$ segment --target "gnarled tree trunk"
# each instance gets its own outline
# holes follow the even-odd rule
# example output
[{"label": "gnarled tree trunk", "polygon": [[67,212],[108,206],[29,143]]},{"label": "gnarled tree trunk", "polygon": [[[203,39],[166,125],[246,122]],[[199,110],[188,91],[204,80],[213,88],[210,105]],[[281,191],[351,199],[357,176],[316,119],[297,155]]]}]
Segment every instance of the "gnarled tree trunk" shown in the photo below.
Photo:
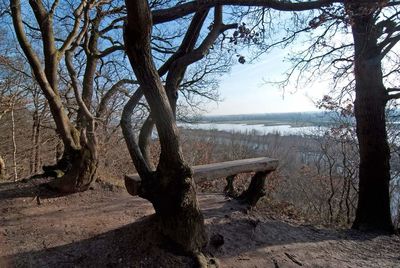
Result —
[{"label": "gnarled tree trunk", "polygon": [[49,186],[61,192],[68,193],[86,191],[94,180],[98,164],[97,152],[93,152],[90,146],[85,145],[78,149],[72,149],[65,151],[61,160],[54,166],[49,167],[44,165],[43,170],[48,174],[56,178],[49,183]]},{"label": "gnarled tree trunk", "polygon": [[195,186],[191,170],[184,161],[179,143],[178,132],[173,112],[152,59],[150,44],[152,22],[148,2],[144,0],[137,1],[126,1],[128,16],[124,34],[125,45],[131,64],[151,110],[152,117],[156,125],[160,140],[161,148],[160,159],[156,171],[152,171],[144,161],[140,150],[135,143],[133,151],[127,136],[129,129],[128,118],[124,118],[121,122],[130,152],[142,180],[141,196],[153,203],[160,226],[160,231],[179,249],[187,253],[199,251],[207,243],[204,221],[197,202]]}]

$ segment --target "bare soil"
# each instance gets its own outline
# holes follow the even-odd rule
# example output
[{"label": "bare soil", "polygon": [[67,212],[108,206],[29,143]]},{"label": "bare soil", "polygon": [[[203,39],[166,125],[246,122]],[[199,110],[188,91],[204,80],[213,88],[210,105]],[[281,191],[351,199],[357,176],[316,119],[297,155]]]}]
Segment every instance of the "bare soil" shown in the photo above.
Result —
[{"label": "bare soil", "polygon": [[[175,255],[159,236],[154,224],[153,209],[150,203],[140,198],[130,196],[123,188],[100,182],[95,184],[93,189],[82,193],[64,196],[58,196],[37,185],[43,181],[32,181],[24,183],[0,183],[0,267],[191,267],[193,263],[191,257]],[[229,267],[400,267],[400,238],[395,235],[390,236],[375,234],[369,234],[353,231],[325,229],[307,225],[287,217],[283,217],[269,210],[267,205],[250,210],[243,205],[221,194],[200,193],[199,202],[205,216],[208,231],[212,241],[205,250],[207,256],[216,258],[210,261],[214,266]]]}]

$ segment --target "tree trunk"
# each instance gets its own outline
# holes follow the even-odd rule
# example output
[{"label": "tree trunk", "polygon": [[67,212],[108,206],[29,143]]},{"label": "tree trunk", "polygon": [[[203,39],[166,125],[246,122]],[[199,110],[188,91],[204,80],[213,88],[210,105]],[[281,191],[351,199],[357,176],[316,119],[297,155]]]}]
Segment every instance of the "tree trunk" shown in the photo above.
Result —
[{"label": "tree trunk", "polygon": [[[179,249],[188,253],[197,252],[201,250],[207,242],[203,217],[200,211],[196,197],[195,185],[191,170],[184,161],[179,143],[178,130],[172,109],[169,103],[168,98],[152,59],[150,46],[151,30],[152,26],[151,15],[147,0],[126,1],[128,16],[124,34],[125,46],[133,69],[151,110],[151,114],[157,128],[161,146],[161,153],[156,172],[142,172],[138,171],[142,178],[142,191],[141,196],[153,203],[160,226],[160,231]],[[147,173],[152,175],[146,177]]]},{"label": "tree trunk", "polygon": [[357,132],[360,154],[359,181],[359,197],[355,220],[353,224],[353,228],[363,230],[389,231],[392,232],[394,228],[391,220],[389,190],[390,170],[390,152],[387,140],[385,113],[386,100],[387,94],[383,84],[380,52],[377,46],[377,39],[375,21],[372,14],[363,14],[357,9],[354,14],[360,14],[353,17],[353,23],[352,27],[355,50],[355,73],[356,87],[355,112]]},{"label": "tree trunk", "polygon": [[64,150],[61,158],[57,161],[55,165],[47,166],[42,166],[46,176],[54,177],[56,179],[48,184],[51,188],[64,193],[82,192],[88,189],[94,180],[98,165],[98,150],[96,138],[92,129],[91,129],[87,131],[93,134],[87,135],[85,131],[81,131],[81,134],[75,134],[75,143],[81,145],[78,149],[70,147],[64,145]]},{"label": "tree trunk", "polygon": [[35,107],[35,110],[33,114],[33,121],[31,138],[32,144],[32,149],[30,159],[30,172],[31,174],[35,174],[39,172],[40,162],[41,139],[40,130],[40,119],[39,114],[37,109]]},{"label": "tree trunk", "polygon": [[151,115],[149,115],[145,121],[140,131],[139,138],[139,146],[144,159],[152,170],[155,170],[155,168],[151,158],[151,154],[150,147],[151,139],[154,126],[154,123],[151,117]]},{"label": "tree trunk", "polygon": [[49,175],[55,177],[55,179],[49,183],[49,186],[54,189],[61,192],[66,193],[80,192],[88,189],[95,178],[96,171],[98,166],[98,161],[95,153],[89,147],[85,145],[80,150],[72,149],[64,151],[63,157],[58,161],[56,165],[49,167],[43,167],[44,171]]},{"label": "tree trunk", "polygon": [[158,170],[154,173],[154,177],[150,179],[143,185],[141,197],[145,198],[153,204],[159,224],[160,231],[176,250],[186,253],[196,252],[202,249],[205,245],[207,241],[207,237],[205,231],[203,214],[200,212],[196,196],[195,183],[191,176],[191,170],[186,165],[179,168],[166,163],[158,166]]},{"label": "tree trunk", "polygon": [[12,133],[12,138],[13,156],[13,172],[14,182],[18,180],[17,161],[17,152],[16,135],[16,129],[14,112],[15,104],[13,99],[13,102],[11,106],[11,113],[12,129],[11,127]]}]

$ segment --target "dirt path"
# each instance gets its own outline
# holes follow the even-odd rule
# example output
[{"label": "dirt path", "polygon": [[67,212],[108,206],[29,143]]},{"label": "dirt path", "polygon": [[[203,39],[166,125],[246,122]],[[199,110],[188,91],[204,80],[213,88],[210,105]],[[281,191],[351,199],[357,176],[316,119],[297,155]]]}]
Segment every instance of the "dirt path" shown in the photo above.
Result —
[{"label": "dirt path", "polygon": [[[153,212],[152,206],[143,199],[130,197],[123,189],[103,184],[96,184],[95,189],[82,193],[66,196],[40,199],[40,206],[35,198],[38,190],[32,183],[7,184],[3,183],[0,188],[0,267],[189,267],[192,261],[186,257],[173,255],[164,249],[164,245],[155,243],[149,217]],[[273,219],[255,210],[248,212],[242,205],[219,194],[199,194],[199,201],[205,215],[207,226],[210,236],[218,235],[224,239],[224,244],[216,248],[210,244],[206,250],[210,256],[216,257],[221,267],[400,267],[400,239],[396,236],[367,235],[357,232],[327,230]]]}]

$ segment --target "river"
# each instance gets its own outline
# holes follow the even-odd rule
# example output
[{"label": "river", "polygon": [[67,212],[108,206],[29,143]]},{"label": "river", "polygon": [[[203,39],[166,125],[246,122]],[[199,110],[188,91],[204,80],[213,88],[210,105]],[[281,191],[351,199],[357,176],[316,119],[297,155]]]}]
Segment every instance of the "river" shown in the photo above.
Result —
[{"label": "river", "polygon": [[221,123],[198,123],[194,124],[188,123],[180,123],[179,126],[184,128],[191,129],[216,130],[220,131],[235,132],[244,133],[255,132],[260,135],[271,134],[279,134],[284,136],[295,135],[319,135],[328,128],[324,127],[312,126],[298,127],[293,127],[290,125],[271,125],[267,126],[263,124],[243,124]]}]

